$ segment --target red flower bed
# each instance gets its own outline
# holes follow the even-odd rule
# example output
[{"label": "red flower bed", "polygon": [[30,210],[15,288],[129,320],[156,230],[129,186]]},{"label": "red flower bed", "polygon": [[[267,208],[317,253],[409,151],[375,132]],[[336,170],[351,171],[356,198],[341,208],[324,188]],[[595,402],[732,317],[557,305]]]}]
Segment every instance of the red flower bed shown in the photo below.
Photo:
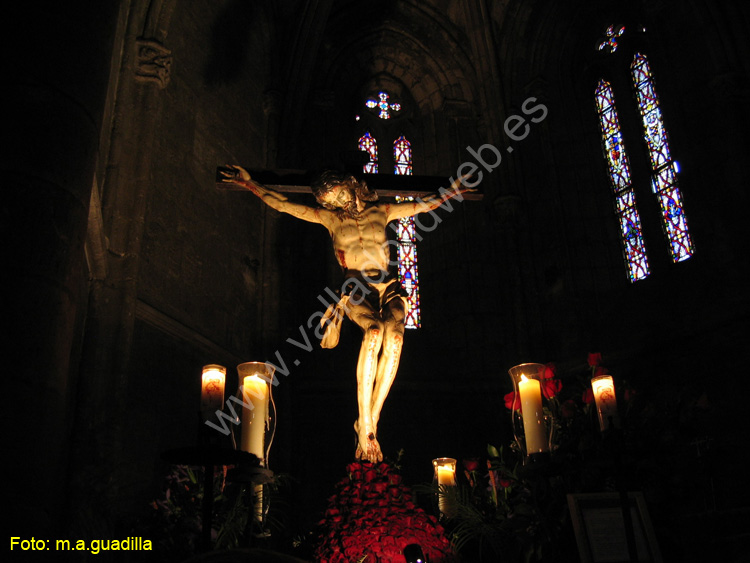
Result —
[{"label": "red flower bed", "polygon": [[366,563],[407,563],[402,551],[408,544],[418,544],[426,557],[431,563],[446,563],[455,561],[442,528],[433,516],[429,515],[415,504],[411,490],[402,483],[401,477],[392,466],[386,463],[355,462],[347,466],[348,475],[337,484],[335,494],[328,499],[328,506],[323,519],[319,524],[320,542],[315,551],[315,560],[319,563],[355,563],[367,555]]}]

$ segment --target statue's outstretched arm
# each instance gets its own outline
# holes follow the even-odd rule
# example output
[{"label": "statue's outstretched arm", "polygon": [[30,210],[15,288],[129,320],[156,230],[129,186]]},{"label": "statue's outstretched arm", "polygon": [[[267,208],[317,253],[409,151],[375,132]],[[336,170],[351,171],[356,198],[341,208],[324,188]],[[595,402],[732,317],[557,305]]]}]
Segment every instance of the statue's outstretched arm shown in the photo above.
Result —
[{"label": "statue's outstretched arm", "polygon": [[463,193],[477,192],[476,188],[465,186],[464,181],[471,176],[467,174],[453,181],[449,189],[412,201],[404,202],[389,206],[388,221],[413,216],[417,214],[431,211],[439,207],[449,200],[455,198],[460,198]]},{"label": "statue's outstretched arm", "polygon": [[321,216],[321,209],[289,201],[285,195],[253,180],[247,170],[239,166],[226,166],[235,170],[237,174],[235,175],[225,172],[221,172],[226,178],[227,182],[243,187],[255,194],[266,204],[270,207],[276,210],[310,222],[318,223],[322,223]]}]

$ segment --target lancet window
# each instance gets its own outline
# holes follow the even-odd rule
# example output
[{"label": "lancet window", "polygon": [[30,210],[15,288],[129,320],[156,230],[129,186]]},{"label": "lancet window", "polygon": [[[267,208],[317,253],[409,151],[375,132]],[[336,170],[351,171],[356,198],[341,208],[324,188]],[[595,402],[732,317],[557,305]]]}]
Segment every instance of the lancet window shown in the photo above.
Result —
[{"label": "lancet window", "polygon": [[[673,262],[682,262],[694,255],[694,247],[688,228],[682,197],[677,178],[679,169],[671,154],[668,134],[665,126],[648,59],[644,54],[636,52],[629,69],[642,126],[642,139],[647,149],[651,168],[650,187],[658,202],[662,226]],[[615,202],[615,210],[619,223],[624,255],[631,283],[643,279],[651,273],[630,168],[612,86],[608,81],[601,79],[595,88],[595,102],[601,130],[601,140]],[[599,51],[614,53],[620,45],[620,40],[625,33],[625,26],[609,26],[598,46]],[[646,201],[640,201],[640,205],[646,205]]]},{"label": "lancet window", "polygon": [[[419,293],[415,221],[413,217],[399,219],[397,233],[399,279],[407,294],[408,307],[405,322],[406,328],[419,328],[421,324]],[[412,167],[411,144],[402,134],[394,143],[394,173],[398,175],[412,175]],[[412,200],[414,198],[404,198],[398,197],[397,201]]]},{"label": "lancet window", "polygon": [[[398,277],[407,295],[407,310],[405,322],[406,328],[419,328],[421,324],[415,221],[412,217],[398,220],[396,232],[396,242],[398,258]],[[378,123],[382,120],[390,120],[400,114],[402,107],[398,101],[394,101],[388,92],[380,91],[377,95],[366,100],[365,105]],[[405,135],[401,134],[393,143],[393,152],[394,174],[399,175],[413,175],[412,147]],[[358,148],[369,155],[368,162],[362,167],[365,173],[375,174],[379,172],[377,140],[368,130],[358,139]],[[373,125],[378,131],[378,136],[387,134],[394,127],[390,124]],[[398,202],[406,198],[397,198]],[[357,120],[361,119],[358,115]]]}]

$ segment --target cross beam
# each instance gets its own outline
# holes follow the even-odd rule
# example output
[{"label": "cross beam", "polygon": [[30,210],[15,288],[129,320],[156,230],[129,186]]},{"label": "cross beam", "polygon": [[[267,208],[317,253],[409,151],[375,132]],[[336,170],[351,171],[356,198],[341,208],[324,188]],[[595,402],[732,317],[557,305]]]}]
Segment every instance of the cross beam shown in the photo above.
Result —
[{"label": "cross beam", "polygon": [[[441,188],[450,189],[451,179],[444,177],[434,176],[381,174],[362,173],[355,176],[360,180],[366,182],[369,188],[376,191],[379,197],[394,198],[398,196],[419,198],[434,194]],[[310,183],[314,178],[313,173],[297,170],[248,170],[252,180],[279,192],[288,193],[311,193]],[[225,167],[218,167],[216,173],[216,188],[223,190],[243,190],[247,189],[230,182],[222,181],[223,176],[222,172],[233,172],[233,170]],[[462,193],[463,198],[467,200],[482,200],[483,194],[479,192]]]}]

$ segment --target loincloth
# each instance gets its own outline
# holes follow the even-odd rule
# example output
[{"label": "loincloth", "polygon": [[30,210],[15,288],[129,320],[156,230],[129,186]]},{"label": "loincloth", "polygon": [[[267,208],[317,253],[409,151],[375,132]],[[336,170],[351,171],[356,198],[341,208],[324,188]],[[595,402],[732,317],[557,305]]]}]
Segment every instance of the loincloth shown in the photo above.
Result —
[{"label": "loincloth", "polygon": [[327,324],[321,343],[322,348],[334,348],[338,343],[343,317],[350,310],[348,306],[350,301],[356,304],[367,302],[374,311],[381,312],[385,306],[396,298],[401,298],[405,304],[407,295],[400,282],[395,276],[389,276],[383,282],[371,283],[361,275],[349,276],[342,287],[342,295],[338,302],[329,305],[321,320],[321,328]]}]

